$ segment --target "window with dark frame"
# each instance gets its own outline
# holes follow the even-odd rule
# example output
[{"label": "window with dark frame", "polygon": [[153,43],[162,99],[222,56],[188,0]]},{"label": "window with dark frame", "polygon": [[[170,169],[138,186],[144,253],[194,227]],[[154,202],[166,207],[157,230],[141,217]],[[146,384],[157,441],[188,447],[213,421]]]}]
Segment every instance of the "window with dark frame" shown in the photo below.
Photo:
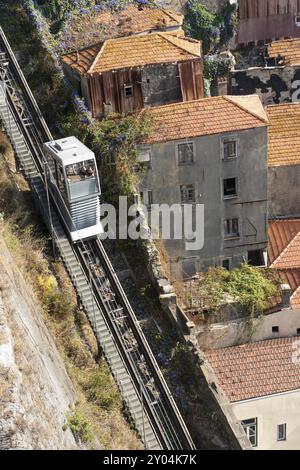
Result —
[{"label": "window with dark frame", "polygon": [[237,158],[237,141],[232,139],[228,140],[224,140],[223,143],[223,153],[225,161],[227,159]]},{"label": "window with dark frame", "polygon": [[235,218],[231,219],[225,219],[224,222],[224,238],[235,238],[239,237],[239,222],[238,218]]},{"label": "window with dark frame", "polygon": [[277,441],[285,441],[286,439],[286,423],[285,423],[277,426]]},{"label": "window with dark frame", "polygon": [[241,421],[241,424],[253,448],[257,446],[257,418],[251,418],[253,419],[249,419]]},{"label": "window with dark frame", "polygon": [[194,202],[195,198],[194,191],[194,185],[181,185],[180,188],[181,202],[182,204],[186,203],[190,203]]},{"label": "window with dark frame", "polygon": [[185,165],[192,164],[194,161],[194,146],[193,142],[183,142],[185,143],[181,143],[177,144],[178,160],[178,164],[181,165]]},{"label": "window with dark frame", "polygon": [[230,269],[231,260],[229,259],[226,259],[222,260],[222,267],[227,270],[229,271]]},{"label": "window with dark frame", "polygon": [[273,326],[272,329],[272,333],[279,333],[279,326]]},{"label": "window with dark frame", "polygon": [[124,94],[125,98],[129,98],[133,96],[133,86],[131,85],[124,85]]},{"label": "window with dark frame", "polygon": [[300,336],[300,328],[297,328],[297,336]]},{"label": "window with dark frame", "polygon": [[233,178],[227,178],[223,180],[223,194],[224,198],[236,197],[237,195],[237,178],[235,177]]}]

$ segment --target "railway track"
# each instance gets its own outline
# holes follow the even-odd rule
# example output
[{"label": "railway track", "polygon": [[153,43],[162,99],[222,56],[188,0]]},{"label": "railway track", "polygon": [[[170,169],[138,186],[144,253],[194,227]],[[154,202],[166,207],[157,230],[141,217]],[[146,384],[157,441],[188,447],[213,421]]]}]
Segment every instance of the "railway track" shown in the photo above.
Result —
[{"label": "railway track", "polygon": [[43,143],[53,139],[3,31],[0,26],[0,118],[13,146],[20,165],[30,185],[40,210],[68,272],[96,336],[98,342],[103,351],[127,407],[135,423],[137,429],[147,449],[192,450],[195,446],[138,322],[107,255],[100,239],[82,240],[75,244],[70,243],[65,227],[65,223],[53,197],[47,188],[46,167],[43,152]]}]

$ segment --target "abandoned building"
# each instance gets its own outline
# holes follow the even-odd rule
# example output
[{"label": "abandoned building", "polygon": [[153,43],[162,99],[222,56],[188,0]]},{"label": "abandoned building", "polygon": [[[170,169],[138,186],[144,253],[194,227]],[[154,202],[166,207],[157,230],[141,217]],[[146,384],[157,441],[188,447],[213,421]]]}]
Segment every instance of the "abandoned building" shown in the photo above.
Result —
[{"label": "abandoned building", "polygon": [[124,36],[134,34],[142,34],[156,32],[173,32],[182,31],[183,20],[183,16],[177,12],[163,8],[157,8],[142,6],[138,6],[133,4],[117,13],[110,10],[104,11],[95,16],[94,21],[101,27],[109,31],[111,37]]},{"label": "abandoned building", "polygon": [[269,42],[276,39],[295,38],[300,37],[300,5],[299,0],[238,0],[239,22],[239,30],[237,40],[238,44],[246,44],[261,41]]},{"label": "abandoned building", "polygon": [[250,68],[230,70],[229,89],[231,94],[236,95],[253,94],[251,93],[259,94],[263,103],[265,106],[275,104],[290,102],[300,101],[300,39],[285,40],[275,41],[270,44],[258,49],[261,57],[258,58],[259,65],[248,67]]},{"label": "abandoned building", "polygon": [[300,177],[300,103],[290,103],[278,105],[269,106],[266,111],[268,116],[269,122],[268,175],[269,215],[272,218],[284,217],[291,218],[300,217],[299,183]]},{"label": "abandoned building", "polygon": [[203,97],[203,70],[201,48],[201,42],[183,36],[166,33],[157,33],[138,36],[129,36],[124,38],[110,39],[100,44],[62,56],[63,67],[66,75],[73,85],[84,97],[94,117],[100,117],[109,112],[116,112],[123,113],[137,111],[148,106],[157,106],[173,102],[193,100]]},{"label": "abandoned building", "polygon": [[206,351],[205,354],[216,375],[217,383],[225,393],[229,400],[236,418],[240,421],[253,448],[259,450],[290,450],[299,448],[300,428],[300,373],[299,348],[299,338],[295,335],[291,337],[281,337],[276,333],[273,339],[247,343],[237,346]]},{"label": "abandoned building", "polygon": [[236,267],[246,260],[255,265],[266,265],[267,235],[267,117],[258,96],[253,95],[248,97],[222,96],[152,108],[149,114],[154,116],[155,128],[141,147],[141,154],[146,169],[140,188],[141,195],[145,205],[165,203],[171,205],[175,203],[184,204],[204,204],[204,247],[197,251],[186,251],[185,240],[165,240],[165,246],[170,262],[170,272],[177,278],[187,277],[213,266]]},{"label": "abandoned building", "polygon": [[72,84],[85,99],[94,117],[100,117],[110,112],[126,113],[140,110],[148,106],[157,106],[169,103],[198,99],[204,96],[202,55],[201,50],[201,42],[185,37],[181,33],[177,35],[168,33],[153,33],[145,35],[135,35],[114,39],[109,39],[99,44],[62,56],[63,67],[65,74]]}]

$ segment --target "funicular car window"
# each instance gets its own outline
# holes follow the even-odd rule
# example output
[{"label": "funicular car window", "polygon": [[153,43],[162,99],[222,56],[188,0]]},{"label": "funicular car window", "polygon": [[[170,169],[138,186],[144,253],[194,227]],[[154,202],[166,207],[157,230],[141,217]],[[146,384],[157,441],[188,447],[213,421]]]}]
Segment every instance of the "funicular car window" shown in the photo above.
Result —
[{"label": "funicular car window", "polygon": [[95,161],[91,159],[92,160],[88,160],[81,162],[69,165],[66,166],[66,172],[69,184],[70,183],[74,183],[85,180],[95,178],[96,174],[95,165]]},{"label": "funicular car window", "polygon": [[91,159],[80,162],[72,164],[66,166],[66,176],[68,184],[70,197],[71,199],[75,199],[92,195],[96,194],[99,190],[99,185],[97,176],[96,163],[94,159]]}]

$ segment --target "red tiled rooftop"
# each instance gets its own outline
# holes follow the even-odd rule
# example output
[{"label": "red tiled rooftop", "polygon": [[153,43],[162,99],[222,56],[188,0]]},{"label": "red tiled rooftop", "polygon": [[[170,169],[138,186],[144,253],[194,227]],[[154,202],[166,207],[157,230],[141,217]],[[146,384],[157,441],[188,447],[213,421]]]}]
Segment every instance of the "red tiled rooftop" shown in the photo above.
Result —
[{"label": "red tiled rooftop", "polygon": [[101,73],[113,70],[135,67],[140,67],[153,64],[180,62],[201,58],[201,42],[184,36],[181,32],[175,34],[159,32],[145,35],[135,35],[118,38],[108,39],[98,44],[68,54],[62,55],[61,59],[67,65],[81,74],[88,74]]},{"label": "red tiled rooftop", "polygon": [[205,354],[208,360],[215,372],[218,382],[231,402],[233,402],[285,392],[300,389],[300,364],[293,364],[293,343],[298,339],[294,337],[288,338],[281,338],[250,343],[232,347],[206,351]]},{"label": "red tiled rooftop", "polygon": [[149,137],[145,138],[144,142],[151,143],[169,141],[200,136],[250,129],[260,127],[266,127],[268,123],[267,117],[261,103],[260,98],[256,95],[251,95],[247,96],[222,96],[205,98],[193,101],[188,101],[161,106],[147,108],[147,112],[154,120],[154,127]]},{"label": "red tiled rooftop", "polygon": [[268,250],[269,264],[270,267],[279,271],[282,275],[286,283],[290,285],[292,291],[291,302],[292,309],[296,309],[300,308],[300,224],[300,219],[288,219],[286,220],[282,220],[270,222],[268,231],[269,239],[269,246]]},{"label": "red tiled rooftop", "polygon": [[269,223],[269,229],[268,233],[269,239],[269,249],[268,253],[269,257],[269,264],[272,264],[300,231],[300,219],[289,219],[285,220],[273,221]]}]

